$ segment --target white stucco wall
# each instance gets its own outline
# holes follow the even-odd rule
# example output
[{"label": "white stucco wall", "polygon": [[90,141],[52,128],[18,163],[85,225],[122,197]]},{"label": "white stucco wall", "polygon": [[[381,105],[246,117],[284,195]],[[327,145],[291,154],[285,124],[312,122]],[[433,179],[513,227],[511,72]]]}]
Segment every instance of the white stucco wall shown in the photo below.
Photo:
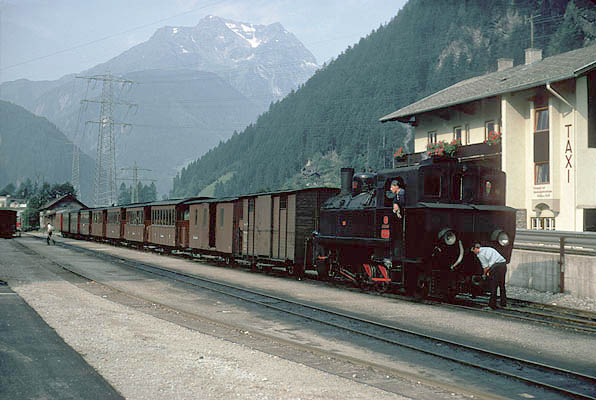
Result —
[{"label": "white stucco wall", "polygon": [[583,230],[583,208],[596,208],[596,148],[587,148],[588,136],[588,86],[587,77],[583,76],[576,80],[576,90],[577,106],[575,126],[576,126],[575,139],[576,155],[575,174],[577,184],[576,209],[576,224],[579,230]]},{"label": "white stucco wall", "polygon": [[417,116],[417,125],[415,129],[414,152],[421,152],[426,151],[428,131],[437,131],[437,142],[442,140],[450,142],[454,139],[454,128],[460,126],[463,128],[462,136],[465,136],[466,125],[468,128],[470,141],[466,143],[464,137],[462,137],[463,144],[470,144],[481,143],[485,140],[485,122],[493,120],[497,125],[500,120],[500,99],[496,98],[489,98],[466,105],[466,113],[462,110],[447,109],[441,110],[441,115],[448,118],[442,118],[438,112],[425,114]]},{"label": "white stucco wall", "polygon": [[527,209],[527,195],[526,190],[529,172],[527,169],[528,159],[533,156],[526,151],[528,140],[530,123],[527,96],[513,93],[502,96],[501,105],[502,125],[501,129],[502,135],[502,167],[507,176],[506,200],[506,204],[511,207],[518,209]]}]

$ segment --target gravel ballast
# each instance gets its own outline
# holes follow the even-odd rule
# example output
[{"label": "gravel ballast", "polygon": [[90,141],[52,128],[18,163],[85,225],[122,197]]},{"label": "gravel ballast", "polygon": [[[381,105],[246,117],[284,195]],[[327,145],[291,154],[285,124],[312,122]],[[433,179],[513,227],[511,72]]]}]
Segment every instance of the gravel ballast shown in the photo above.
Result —
[{"label": "gravel ballast", "polygon": [[173,324],[91,294],[34,265],[21,262],[21,257],[11,257],[6,253],[0,260],[0,278],[8,282],[12,289],[31,305],[50,326],[127,399],[196,399],[200,398],[221,399],[360,399],[366,398],[385,399],[399,399],[403,397],[273,356]]}]

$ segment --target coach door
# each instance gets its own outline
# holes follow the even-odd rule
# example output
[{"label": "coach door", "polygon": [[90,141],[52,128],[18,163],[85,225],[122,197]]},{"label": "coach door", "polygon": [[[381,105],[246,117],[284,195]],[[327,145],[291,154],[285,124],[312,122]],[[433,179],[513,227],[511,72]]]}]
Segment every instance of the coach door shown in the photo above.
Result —
[{"label": "coach door", "polygon": [[216,233],[217,211],[217,203],[210,203],[209,206],[209,247],[212,248],[216,247]]}]

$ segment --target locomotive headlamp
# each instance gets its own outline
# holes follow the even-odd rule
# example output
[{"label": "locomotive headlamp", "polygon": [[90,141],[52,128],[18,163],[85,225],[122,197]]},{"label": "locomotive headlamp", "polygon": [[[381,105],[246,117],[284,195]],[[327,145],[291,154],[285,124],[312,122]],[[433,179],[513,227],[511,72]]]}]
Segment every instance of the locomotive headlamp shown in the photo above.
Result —
[{"label": "locomotive headlamp", "polygon": [[501,230],[497,230],[493,232],[491,236],[491,240],[496,241],[502,246],[504,247],[510,244],[510,240],[508,234],[505,232]]},{"label": "locomotive headlamp", "polygon": [[498,236],[498,241],[501,246],[507,246],[509,243],[509,237],[506,232],[500,232]]},{"label": "locomotive headlamp", "polygon": [[454,232],[450,229],[444,229],[440,231],[438,236],[440,240],[443,240],[446,245],[451,246],[455,244],[457,239],[455,232]]}]

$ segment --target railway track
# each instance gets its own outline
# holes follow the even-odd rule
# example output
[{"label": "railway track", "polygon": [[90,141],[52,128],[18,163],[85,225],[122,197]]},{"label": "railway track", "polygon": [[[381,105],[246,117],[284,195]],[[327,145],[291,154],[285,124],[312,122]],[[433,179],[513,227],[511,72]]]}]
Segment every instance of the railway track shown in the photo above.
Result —
[{"label": "railway track", "polygon": [[596,334],[596,313],[539,303],[523,300],[508,298],[508,307],[494,310],[483,310],[488,304],[488,298],[471,299],[461,300],[453,306],[477,310],[481,309],[486,312],[492,313],[499,316],[513,318],[553,326],[560,328],[577,330]]},{"label": "railway track", "polygon": [[448,361],[455,364],[487,373],[509,378],[533,387],[540,388],[568,398],[585,399],[596,399],[596,377],[539,363],[428,335],[310,304],[306,304],[289,299],[271,295],[189,274],[171,270],[154,265],[144,264],[72,245],[61,242],[62,246],[72,248],[112,262],[116,261],[121,265],[150,274],[173,280],[263,307],[325,325],[353,334],[358,335]]},{"label": "railway track", "polygon": [[[439,303],[447,307],[453,307],[489,313],[505,318],[511,318],[564,329],[569,329],[596,334],[596,313],[592,312],[533,302],[512,298],[508,298],[509,307],[495,310],[486,310],[489,299],[485,296],[481,296],[473,300],[468,298],[459,297],[455,303],[446,303],[432,299],[418,299],[388,292],[379,293],[371,292],[377,294],[401,300],[403,301],[434,304]],[[286,272],[276,272],[275,268],[268,268],[262,267],[258,270],[283,276],[288,276]],[[168,253],[172,256],[195,259],[192,255],[184,252]],[[359,288],[353,288],[351,282],[346,282],[345,288],[349,290],[363,291]],[[163,252],[157,247],[150,247],[145,250],[162,254]],[[201,261],[209,263],[216,263],[212,257]],[[338,281],[329,281],[331,285],[342,284]],[[224,265],[231,266],[229,260]]]}]

